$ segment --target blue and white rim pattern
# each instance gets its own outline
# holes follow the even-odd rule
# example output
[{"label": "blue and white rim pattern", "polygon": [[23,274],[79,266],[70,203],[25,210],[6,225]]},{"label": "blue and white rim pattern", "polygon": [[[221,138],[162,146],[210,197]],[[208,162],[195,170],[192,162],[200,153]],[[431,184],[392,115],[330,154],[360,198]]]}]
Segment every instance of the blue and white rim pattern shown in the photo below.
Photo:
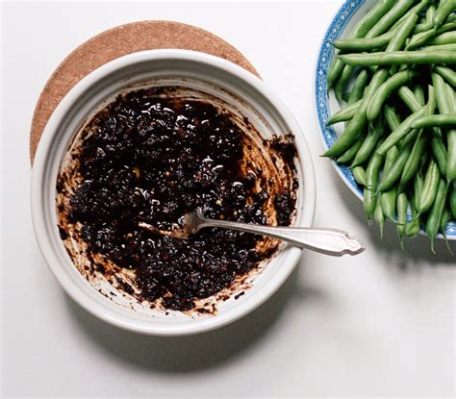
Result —
[{"label": "blue and white rim pattern", "polygon": [[[333,41],[339,38],[353,16],[359,9],[364,4],[365,0],[348,0],[341,7],[332,21],[325,35],[318,58],[315,90],[317,114],[318,120],[324,143],[326,148],[330,148],[336,140],[337,135],[333,127],[326,125],[330,116],[329,101],[327,90],[327,73],[334,56]],[[363,188],[357,184],[352,172],[347,166],[339,165],[333,161],[334,165],[345,182],[361,200],[363,197]],[[446,234],[448,238],[456,239],[456,222],[452,222],[447,225]]]}]

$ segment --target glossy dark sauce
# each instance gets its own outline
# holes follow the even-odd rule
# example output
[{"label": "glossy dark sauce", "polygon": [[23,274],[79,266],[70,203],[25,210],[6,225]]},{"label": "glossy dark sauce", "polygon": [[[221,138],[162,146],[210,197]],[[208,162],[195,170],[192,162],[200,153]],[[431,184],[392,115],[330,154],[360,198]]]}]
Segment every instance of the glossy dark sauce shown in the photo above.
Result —
[{"label": "glossy dark sauce", "polygon": [[[200,99],[182,98],[165,96],[176,88],[150,88],[138,90],[122,95],[96,114],[81,134],[85,137],[77,155],[79,183],[70,194],[64,190],[66,174],[60,173],[57,190],[69,200],[59,202],[60,227],[62,239],[67,240],[69,230],[79,226],[79,234],[91,254],[98,254],[121,268],[133,270],[138,291],[123,285],[123,290],[141,300],[158,301],[165,309],[186,310],[194,308],[196,300],[209,297],[232,285],[236,278],[250,272],[276,251],[277,245],[261,250],[262,237],[240,232],[210,228],[201,230],[186,241],[156,234],[138,227],[138,223],[146,222],[162,230],[169,230],[178,226],[182,215],[200,206],[207,217],[267,225],[266,207],[272,204],[277,224],[284,225],[290,224],[296,200],[296,182],[291,189],[287,186],[276,192],[268,192],[262,171],[245,160],[246,146],[253,145],[228,112]],[[267,142],[278,158],[292,171],[296,149],[290,139]],[[107,267],[98,261],[95,266],[98,272],[107,273]]]}]

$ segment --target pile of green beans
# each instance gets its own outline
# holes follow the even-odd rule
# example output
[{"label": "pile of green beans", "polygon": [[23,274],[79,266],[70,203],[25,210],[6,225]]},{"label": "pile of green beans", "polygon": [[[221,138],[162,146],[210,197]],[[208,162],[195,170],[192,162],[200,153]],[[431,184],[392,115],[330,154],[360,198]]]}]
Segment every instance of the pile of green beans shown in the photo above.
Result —
[{"label": "pile of green beans", "polygon": [[437,234],[445,234],[447,223],[456,219],[456,0],[378,0],[347,37],[333,42],[337,52],[327,75],[328,84],[343,107],[329,118],[328,124],[345,123],[345,130],[324,155],[350,167],[356,181],[364,188],[364,210],[369,220],[374,220],[379,224],[381,236],[386,219],[396,225],[402,246],[405,237],[415,237],[422,227],[431,240],[432,252]]}]

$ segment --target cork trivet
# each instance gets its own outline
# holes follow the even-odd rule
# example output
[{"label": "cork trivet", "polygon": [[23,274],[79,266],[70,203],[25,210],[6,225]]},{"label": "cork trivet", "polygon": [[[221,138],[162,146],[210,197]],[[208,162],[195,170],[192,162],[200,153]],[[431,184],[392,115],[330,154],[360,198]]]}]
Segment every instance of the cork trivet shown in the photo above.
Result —
[{"label": "cork trivet", "polygon": [[43,130],[52,113],[67,92],[84,77],[97,68],[114,59],[131,53],[145,50],[170,48],[194,50],[214,55],[228,60],[259,76],[256,70],[244,56],[232,46],[217,36],[200,28],[180,23],[167,21],[141,21],[115,27],[101,33],[82,44],[66,57],[50,77],[41,93],[34,112],[30,135],[30,155],[32,162]]}]

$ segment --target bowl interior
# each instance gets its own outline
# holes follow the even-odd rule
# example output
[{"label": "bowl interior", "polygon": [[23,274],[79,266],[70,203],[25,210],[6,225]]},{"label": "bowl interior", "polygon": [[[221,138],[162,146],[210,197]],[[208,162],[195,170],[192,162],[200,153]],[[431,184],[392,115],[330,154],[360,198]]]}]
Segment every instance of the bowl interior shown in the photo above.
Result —
[{"label": "bowl interior", "polygon": [[184,51],[159,50],[133,54],[114,61],[95,71],[80,82],[64,99],[54,113],[45,130],[37,152],[33,171],[32,206],[35,229],[41,250],[53,272],[71,296],[91,312],[117,325],[136,331],[159,334],[182,334],[210,329],[233,320],[256,307],[274,292],[291,272],[300,255],[300,250],[289,247],[284,248],[248,278],[244,295],[236,300],[234,296],[223,302],[217,302],[218,311],[215,316],[152,309],[122,295],[106,295],[114,289],[108,282],[101,279],[95,284],[89,284],[74,266],[59,237],[55,204],[56,180],[62,159],[70,143],[78,129],[104,101],[126,88],[144,83],[158,85],[174,84],[210,93],[241,111],[265,137],[295,134],[299,157],[296,165],[299,184],[297,195],[295,224],[310,226],[313,217],[315,196],[312,164],[309,153],[298,126],[288,110],[268,90],[260,80],[231,63],[206,55]]},{"label": "bowl interior", "polygon": [[[341,107],[332,90],[328,94],[327,87],[327,74],[332,62],[335,53],[332,44],[335,39],[347,37],[347,35],[364,15],[369,11],[376,2],[376,0],[351,0],[345,2],[339,10],[330,25],[325,35],[319,54],[317,66],[316,84],[315,88],[317,116],[322,136],[325,149],[330,148],[335,142],[337,138],[344,130],[344,123],[339,123],[332,126],[326,126],[330,116],[337,112]],[[356,181],[349,167],[337,164],[335,161],[331,161],[339,175],[352,192],[360,199],[363,200],[363,188]],[[447,239],[456,240],[456,222],[452,221],[447,226],[446,233]],[[437,237],[443,238],[441,234]]]}]

